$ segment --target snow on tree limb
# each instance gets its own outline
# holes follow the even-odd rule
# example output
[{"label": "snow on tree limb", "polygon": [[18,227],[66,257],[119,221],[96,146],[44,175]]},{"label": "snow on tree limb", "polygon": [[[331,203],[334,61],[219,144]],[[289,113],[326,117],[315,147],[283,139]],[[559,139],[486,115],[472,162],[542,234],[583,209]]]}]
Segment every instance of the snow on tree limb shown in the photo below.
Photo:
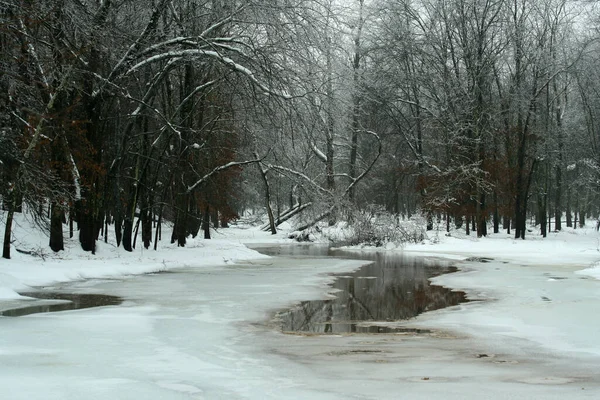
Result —
[{"label": "snow on tree limb", "polygon": [[198,86],[192,90],[192,92],[185,98],[181,101],[177,108],[173,113],[173,115],[176,115],[180,111],[182,106],[186,104],[189,101],[199,92],[213,85],[218,81],[216,80],[212,80]]},{"label": "snow on tree limb", "polygon": [[360,175],[353,179],[350,185],[346,188],[344,192],[344,196],[348,194],[355,185],[359,182],[369,173],[376,163],[381,155],[382,151],[382,143],[380,138],[378,134],[372,131],[366,131],[364,132],[372,136],[377,140],[378,144],[378,151],[376,156],[370,164]]},{"label": "snow on tree limb", "polygon": [[192,192],[196,188],[203,183],[209,180],[211,177],[219,172],[226,170],[233,167],[247,165],[259,162],[262,160],[260,159],[251,160],[236,162],[230,162],[224,165],[218,166],[195,182],[195,183],[187,187],[186,193],[188,194]]},{"label": "snow on tree limb", "polygon": [[166,52],[152,56],[132,66],[125,74],[129,74],[137,70],[146,65],[167,59],[191,57],[200,57],[204,56],[216,59],[218,61],[224,64],[233,70],[240,73],[250,80],[256,86],[266,93],[287,99],[291,99],[293,97],[287,94],[276,92],[267,87],[257,79],[252,71],[246,67],[236,62],[232,59],[224,56],[214,50],[194,49],[187,49],[185,50],[175,50]]},{"label": "snow on tree limb", "polygon": [[19,24],[21,28],[24,39],[27,46],[27,50],[30,55],[33,59],[40,74],[43,83],[45,88],[48,88],[50,85],[44,69],[42,63],[41,63],[34,45],[33,44],[30,39],[30,35],[27,31],[27,29],[24,23],[22,18],[19,18]]},{"label": "snow on tree limb", "polygon": [[203,31],[200,35],[200,37],[208,37],[212,32],[221,27],[232,20],[234,15],[240,12],[247,7],[245,6],[247,5],[241,5],[238,9],[229,16],[219,21],[218,21]]},{"label": "snow on tree limb", "polygon": [[268,169],[273,169],[284,174],[290,174],[300,178],[309,183],[319,191],[327,195],[333,195],[330,191],[324,188],[312,179],[305,174],[283,166],[277,165],[267,164]]},{"label": "snow on tree limb", "polygon": [[316,145],[313,141],[310,141],[310,145],[311,149],[313,152],[317,157],[320,160],[324,163],[327,163],[327,157]]},{"label": "snow on tree limb", "polygon": [[76,200],[80,200],[82,199],[81,190],[81,185],[80,183],[81,179],[80,174],[74,159],[71,152],[70,154],[69,152],[69,157],[71,165],[72,170],[73,182],[75,189],[75,195],[74,199]]},{"label": "snow on tree limb", "polygon": [[[60,93],[64,88],[67,82],[70,78],[73,67],[72,65],[63,75],[59,85],[53,93],[51,93],[50,98],[46,106],[46,113],[48,113],[54,108],[54,104],[57,98]],[[37,145],[38,141],[42,134],[42,131],[46,120],[43,116],[38,122],[35,129],[33,136],[30,142],[23,155],[24,159],[28,158],[33,150]]]}]

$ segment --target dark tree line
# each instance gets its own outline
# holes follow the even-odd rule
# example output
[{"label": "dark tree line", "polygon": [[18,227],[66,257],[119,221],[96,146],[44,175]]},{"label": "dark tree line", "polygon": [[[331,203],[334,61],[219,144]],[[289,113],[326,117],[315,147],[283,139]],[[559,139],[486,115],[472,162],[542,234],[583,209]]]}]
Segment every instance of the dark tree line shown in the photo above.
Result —
[{"label": "dark tree line", "polygon": [[[143,247],[150,247],[154,224],[159,223],[155,235],[160,235],[160,220],[168,218],[175,223],[172,240],[184,247],[187,235],[196,235],[202,226],[208,235],[208,221],[225,222],[236,214],[231,205],[232,183],[245,161],[239,150],[248,139],[238,133],[236,109],[241,96],[259,101],[261,97],[281,96],[268,52],[274,41],[264,36],[264,29],[274,27],[273,34],[279,34],[278,12],[285,12],[289,5],[270,2],[174,1],[135,1],[13,0],[0,4],[0,41],[2,48],[2,143],[3,204],[7,211],[6,238],[10,238],[11,218],[24,201],[41,218],[49,212],[50,245],[56,252],[63,248],[63,224],[75,222],[83,249],[94,252],[96,242],[105,232],[108,224],[114,224],[117,244],[130,251],[135,245],[138,229]],[[4,257],[10,257],[9,240],[5,240]],[[274,21],[265,20],[264,15],[273,15]]]}]

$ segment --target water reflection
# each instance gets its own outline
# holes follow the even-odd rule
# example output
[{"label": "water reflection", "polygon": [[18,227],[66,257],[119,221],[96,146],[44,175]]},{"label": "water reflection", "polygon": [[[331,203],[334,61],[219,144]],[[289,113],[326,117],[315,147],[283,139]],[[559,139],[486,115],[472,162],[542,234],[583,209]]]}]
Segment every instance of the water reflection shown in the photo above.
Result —
[{"label": "water reflection", "polygon": [[54,312],[61,311],[121,304],[123,300],[120,297],[100,294],[79,294],[52,292],[27,292],[20,295],[36,298],[42,300],[64,300],[64,302],[56,303],[43,303],[35,302],[24,307],[0,311],[0,315],[4,316],[15,317],[38,313]]},{"label": "water reflection", "polygon": [[331,249],[324,246],[281,246],[276,248],[263,248],[257,250],[272,255],[301,256],[330,256],[341,258],[372,260],[374,262],[363,267],[355,273],[337,277],[332,287],[340,291],[335,293],[336,299],[303,302],[292,310],[278,314],[284,331],[323,333],[343,333],[347,332],[370,333],[386,333],[399,331],[392,328],[368,326],[368,321],[394,321],[410,319],[424,312],[451,306],[467,301],[464,292],[456,292],[440,286],[431,285],[429,279],[440,274],[455,272],[456,268],[443,261],[408,256],[400,253],[372,252],[353,252]]}]

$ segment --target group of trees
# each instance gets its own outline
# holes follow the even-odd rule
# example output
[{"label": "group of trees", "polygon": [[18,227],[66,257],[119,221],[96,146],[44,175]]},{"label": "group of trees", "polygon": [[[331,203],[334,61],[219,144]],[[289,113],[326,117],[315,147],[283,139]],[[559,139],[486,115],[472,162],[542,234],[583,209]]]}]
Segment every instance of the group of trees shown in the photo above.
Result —
[{"label": "group of trees", "polygon": [[[566,212],[568,226],[572,225],[572,213],[577,211],[581,221],[590,213],[598,176],[585,182],[584,171],[598,164],[598,155],[587,144],[599,133],[590,125],[594,118],[590,113],[597,105],[586,111],[585,100],[596,84],[581,86],[580,82],[589,78],[597,49],[595,33],[583,30],[582,3],[563,0],[487,0],[477,1],[456,0],[452,1],[382,1],[378,20],[382,22],[375,41],[373,61],[379,78],[375,82],[383,116],[415,157],[417,167],[407,173],[418,176],[422,207],[455,219],[458,225],[471,222],[479,237],[487,234],[487,223],[491,216],[494,232],[498,232],[500,224],[510,231],[512,220],[516,237],[525,238],[527,214],[534,213],[544,235],[548,228],[548,215],[553,214],[556,230],[561,230],[561,216]],[[568,174],[578,168],[579,173]]]},{"label": "group of trees", "polygon": [[[278,90],[267,74],[274,66],[270,48],[286,38],[281,34],[282,24],[262,19],[264,15],[280,16],[269,11],[269,2],[256,3],[210,0],[128,1],[17,0],[1,2],[0,9],[2,140],[7,150],[2,159],[3,205],[7,212],[4,256],[8,258],[12,215],[24,204],[40,218],[49,213],[50,245],[55,252],[63,249],[63,224],[76,222],[82,247],[93,253],[98,236],[114,223],[117,243],[130,251],[135,245],[138,229],[145,248],[160,234],[160,221],[167,217],[175,223],[172,240],[183,246],[188,235],[196,235],[203,223],[207,235],[209,219],[226,221],[235,214],[229,199],[234,191],[233,181],[239,173],[238,149],[250,139],[240,132],[238,115],[253,102]],[[158,227],[153,238],[153,225]]]},{"label": "group of trees", "polygon": [[560,0],[249,0],[5,0],[0,2],[0,188],[5,214],[4,257],[9,257],[13,213],[26,211],[47,224],[53,251],[63,249],[63,232],[77,233],[83,249],[94,252],[96,241],[113,225],[117,243],[131,252],[139,235],[143,247],[157,246],[163,219],[175,223],[171,240],[184,247],[187,235],[210,234],[210,225],[224,224],[247,208],[267,207],[272,232],[278,223],[301,213],[300,230],[323,220],[353,219],[352,212],[376,205],[396,214],[425,213],[431,226],[436,217],[486,236],[489,222],[497,233],[501,225],[524,239],[527,217],[534,216],[545,236],[554,217],[554,229],[561,229],[561,216],[569,227],[597,212],[600,171],[600,80],[597,76],[600,32],[595,31],[591,4]]}]

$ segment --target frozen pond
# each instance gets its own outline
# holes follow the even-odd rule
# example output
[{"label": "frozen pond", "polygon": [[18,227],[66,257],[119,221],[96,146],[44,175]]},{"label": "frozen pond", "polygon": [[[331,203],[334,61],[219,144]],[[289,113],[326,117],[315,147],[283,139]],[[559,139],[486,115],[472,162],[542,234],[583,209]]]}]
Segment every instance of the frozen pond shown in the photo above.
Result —
[{"label": "frozen pond", "polygon": [[[478,293],[496,288],[492,301],[473,302],[422,314],[406,322],[407,331],[380,335],[362,334],[346,324],[350,331],[327,335],[283,334],[269,323],[275,312],[305,301],[329,301],[332,285],[349,286],[349,276],[354,276],[354,294],[377,320],[388,318],[375,309],[376,299],[365,295],[370,285],[394,287],[404,279],[423,289],[431,266],[433,273],[452,271],[449,264],[407,258],[403,268],[415,271],[409,274],[383,267],[380,271],[360,270],[366,261],[326,257],[327,248],[296,246],[277,247],[281,257],[217,266],[184,265],[170,273],[124,277],[120,279],[82,281],[45,288],[52,292],[117,296],[124,301],[121,305],[26,315],[18,318],[0,317],[0,398],[9,400],[142,399],[153,400],[210,399],[396,399],[404,396],[413,399],[576,399],[596,399],[600,389],[597,376],[600,360],[594,353],[558,352],[546,348],[518,333],[519,321],[527,333],[533,325],[540,336],[553,338],[565,321],[574,327],[562,341],[585,350],[584,344],[595,344],[596,325],[587,322],[599,303],[596,281],[553,278],[574,276],[566,270],[544,266],[525,268],[519,265],[471,262],[478,270],[441,275],[433,279],[451,287],[478,288]],[[407,308],[424,310],[440,295],[416,296],[427,300]],[[414,289],[399,285],[398,298],[414,297]],[[350,253],[348,258],[381,257],[375,253]],[[339,307],[339,320],[347,322],[348,297],[345,307]],[[571,296],[577,301],[573,307],[567,302]],[[388,303],[382,309],[396,309]],[[578,309],[588,318],[579,318]]]},{"label": "frozen pond", "polygon": [[457,268],[442,260],[410,256],[395,252],[361,252],[347,251],[312,245],[297,245],[258,249],[263,253],[271,255],[302,257],[329,257],[359,259],[373,262],[350,274],[334,275],[336,279],[332,286],[334,298],[322,300],[303,301],[291,310],[278,313],[277,317],[281,322],[282,330],[286,332],[305,332],[325,334],[352,333],[393,333],[407,331],[402,328],[391,328],[377,325],[377,322],[386,322],[412,319],[421,313],[456,305],[467,301],[464,292],[450,290],[441,286],[431,284],[430,279],[442,274],[456,272]]}]

